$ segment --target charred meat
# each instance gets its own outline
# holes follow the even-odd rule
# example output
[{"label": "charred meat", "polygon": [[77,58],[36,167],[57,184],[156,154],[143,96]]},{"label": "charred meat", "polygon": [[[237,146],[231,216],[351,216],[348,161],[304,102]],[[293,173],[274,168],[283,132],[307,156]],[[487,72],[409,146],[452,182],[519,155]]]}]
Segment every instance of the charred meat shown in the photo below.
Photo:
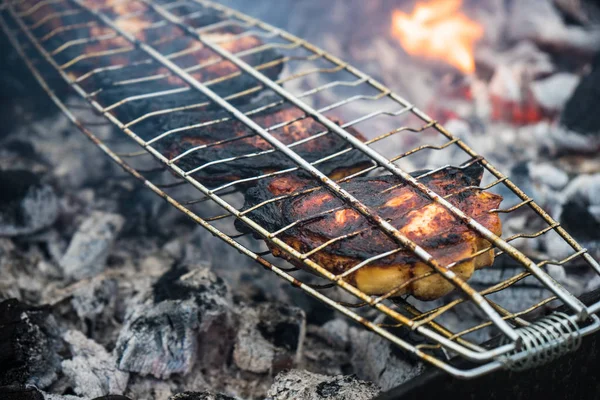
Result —
[{"label": "charred meat", "polygon": [[[204,183],[214,185],[258,176],[295,167],[294,163],[286,156],[279,151],[275,151],[269,143],[242,123],[229,117],[226,112],[202,113],[183,113],[176,118],[164,118],[154,125],[159,132],[174,132],[154,144],[170,160],[178,158],[174,163],[186,171],[198,170],[192,176]],[[262,127],[309,162],[317,163],[317,168],[334,179],[342,178],[372,165],[371,160],[357,150],[352,149],[347,142],[311,118],[305,116],[300,109],[287,105],[277,105],[252,115],[252,120]],[[273,103],[274,98],[267,98],[262,101],[239,108],[245,112],[266,107]],[[226,121],[191,129],[180,128],[199,125],[204,122],[226,119]],[[358,138],[364,140],[363,136],[357,131],[351,128],[346,129]],[[351,150],[338,156],[335,154],[347,149]],[[230,160],[225,163],[218,160]],[[256,182],[248,181],[252,186]]]},{"label": "charred meat", "polygon": [[[309,258],[336,274],[342,274],[369,258],[393,251],[389,256],[373,260],[347,276],[346,280],[366,293],[380,295],[396,289],[396,295],[409,294],[423,300],[432,300],[450,292],[454,287],[442,277],[432,273],[431,269],[409,250],[400,249],[397,243],[376,228],[363,216],[325,189],[319,188],[308,193],[290,197],[280,202],[266,204],[248,214],[252,219],[266,225],[271,233],[297,221],[302,221],[277,236],[300,253],[306,253],[336,238],[344,237],[314,253]],[[417,190],[393,176],[357,178],[341,185],[345,189],[394,226],[404,235],[427,251],[444,266],[456,263],[451,269],[464,280],[469,279],[475,270],[491,265],[494,258],[493,250],[481,251],[489,247],[489,242],[471,230],[444,207],[431,201]],[[475,164],[464,168],[449,167],[428,173],[421,181],[496,234],[501,235],[501,222],[497,214],[489,211],[497,208],[502,200],[500,196],[475,188],[480,182],[484,170],[481,166]],[[277,196],[305,191],[311,184],[292,175],[263,183],[249,190],[246,197],[247,208]],[[270,245],[273,254],[297,263],[294,259],[274,245]],[[238,229],[243,229],[238,222]]]},{"label": "charred meat", "polygon": [[[36,9],[26,17],[34,31],[68,75],[74,79],[104,107],[111,107],[110,112],[126,123],[152,111],[163,110],[186,105],[205,103],[208,98],[191,88],[167,69],[109,27],[96,20],[93,15],[70,2],[52,2],[36,7],[37,1],[26,0],[18,4],[22,11]],[[217,54],[174,24],[165,24],[161,17],[144,3],[139,1],[85,0],[84,4],[107,15],[117,27],[141,42],[151,46],[179,67],[223,97],[230,97],[232,101],[242,105],[263,90],[254,79],[243,73],[231,62],[223,59]],[[223,48],[238,55],[246,62],[258,69],[272,79],[277,78],[282,68],[281,55],[254,36],[240,35],[242,31],[238,26],[228,25],[208,30],[201,36],[207,41],[217,43]],[[195,28],[211,26],[221,21],[222,17],[216,11],[209,11],[196,4],[187,4],[169,9]]]}]

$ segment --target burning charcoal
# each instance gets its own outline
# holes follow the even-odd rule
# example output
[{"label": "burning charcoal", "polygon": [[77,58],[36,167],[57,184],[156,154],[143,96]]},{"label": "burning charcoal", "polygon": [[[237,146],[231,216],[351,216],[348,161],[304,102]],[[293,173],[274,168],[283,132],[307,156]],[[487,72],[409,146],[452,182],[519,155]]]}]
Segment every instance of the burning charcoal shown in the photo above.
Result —
[{"label": "burning charcoal", "polygon": [[113,393],[121,393],[125,390],[129,376],[129,373],[118,370],[113,356],[108,353],[102,346],[87,338],[81,332],[70,330],[64,335],[64,339],[68,344],[73,355],[72,359],[62,361],[62,370],[65,375],[72,385],[73,389],[77,394],[95,397],[106,395]]},{"label": "burning charcoal", "polygon": [[372,381],[378,385],[383,391],[388,390],[418,375],[422,370],[422,364],[413,362],[403,359],[396,355],[397,352],[392,347],[391,343],[376,334],[360,329],[350,328],[350,338],[352,350],[352,357],[351,361],[355,372],[359,378]]},{"label": "burning charcoal", "polygon": [[37,308],[31,307],[14,299],[10,299],[0,303],[0,341],[2,348],[0,355],[0,365],[4,368],[0,373],[0,385],[5,385],[17,383],[36,386],[42,388],[49,386],[57,377],[57,372],[60,367],[61,358],[58,353],[62,348],[59,329],[53,317],[46,308]]},{"label": "burning charcoal", "polygon": [[13,236],[30,234],[50,226],[56,219],[58,215],[58,201],[52,188],[48,185],[41,183],[38,176],[26,170],[5,170],[0,172],[0,187],[2,188],[0,196],[0,236]]},{"label": "burning charcoal", "polygon": [[205,392],[183,392],[185,393],[180,393],[173,396],[167,400],[236,400],[235,398],[221,394],[217,393]]},{"label": "burning charcoal", "polygon": [[115,239],[124,223],[124,219],[120,215],[96,211],[91,214],[80,226],[78,230],[73,237],[65,255],[61,259],[60,264],[65,274],[68,278],[76,280],[94,276],[103,271],[105,266],[108,255]]},{"label": "burning charcoal", "polygon": [[316,374],[307,371],[295,370],[280,373],[275,379],[275,382],[268,392],[268,400],[318,400],[325,399],[348,400],[366,400],[375,398],[381,392],[372,383],[368,382],[362,381],[353,376],[345,376],[339,375],[335,377]]},{"label": "burning charcoal", "polygon": [[242,309],[240,315],[242,320],[237,335],[233,355],[234,361],[238,367],[244,370],[256,373],[265,373],[269,371],[279,371],[285,368],[289,368],[299,362],[305,335],[305,314],[301,309],[283,304],[266,303],[254,308]]},{"label": "burning charcoal", "polygon": [[159,378],[165,378],[174,373],[185,374],[189,373],[200,354],[204,366],[213,363],[223,362],[227,355],[228,341],[227,333],[230,323],[228,290],[223,281],[206,268],[193,269],[186,266],[178,266],[164,274],[154,285],[151,293],[141,293],[138,297],[138,303],[131,306],[127,313],[126,320],[118,338],[116,350],[119,368],[142,375],[152,375]]}]

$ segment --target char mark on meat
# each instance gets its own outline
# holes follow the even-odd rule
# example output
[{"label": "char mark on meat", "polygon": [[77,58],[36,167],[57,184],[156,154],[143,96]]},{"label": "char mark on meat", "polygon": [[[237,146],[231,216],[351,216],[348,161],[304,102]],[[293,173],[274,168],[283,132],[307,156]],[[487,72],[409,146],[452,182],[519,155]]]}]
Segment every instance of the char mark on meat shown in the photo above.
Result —
[{"label": "char mark on meat", "polygon": [[[347,276],[346,280],[369,294],[383,294],[400,286],[405,285],[396,295],[411,294],[423,300],[435,299],[451,291],[454,287],[437,274],[418,279],[414,278],[431,273],[431,269],[411,251],[401,249],[397,243],[378,229],[362,215],[324,188],[320,188],[310,192],[265,205],[249,213],[249,217],[274,232],[297,221],[303,221],[278,235],[280,239],[300,253],[306,253],[333,239],[347,235],[345,239],[337,241],[312,255],[310,259],[336,274],[342,274],[367,259],[392,251],[397,251],[386,257],[375,260]],[[448,209],[432,201],[418,190],[394,176],[358,178],[341,184],[341,187],[364,203],[372,211],[388,221],[404,235],[427,251],[443,266],[456,263],[452,270],[464,280],[469,279],[474,270],[493,264],[494,250],[483,251],[490,246],[488,241],[459,221]],[[480,165],[474,164],[463,168],[448,167],[430,173],[421,179],[422,183],[442,196],[497,235],[501,235],[501,224],[498,214],[489,211],[497,208],[502,200],[500,196],[478,189],[483,170]],[[315,185],[309,181],[292,175],[259,184],[247,192],[245,209],[274,197],[302,191]],[[272,253],[302,267],[296,259],[269,242]],[[238,221],[236,225],[241,232],[247,229]],[[422,170],[413,175],[422,175]]]}]

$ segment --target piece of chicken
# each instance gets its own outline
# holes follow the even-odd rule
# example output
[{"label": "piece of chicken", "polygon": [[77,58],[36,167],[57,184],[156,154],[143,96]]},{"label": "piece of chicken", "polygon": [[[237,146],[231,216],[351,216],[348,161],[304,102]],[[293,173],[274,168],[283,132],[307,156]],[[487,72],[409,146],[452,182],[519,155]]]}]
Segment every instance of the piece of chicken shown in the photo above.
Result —
[{"label": "piece of chicken", "polygon": [[[453,285],[437,274],[419,279],[415,278],[431,272],[431,268],[410,251],[403,249],[393,240],[378,229],[363,216],[348,206],[326,189],[321,188],[311,192],[262,207],[248,214],[253,220],[264,225],[272,232],[297,221],[303,221],[277,236],[300,253],[306,253],[335,238],[344,237],[308,257],[335,274],[341,274],[370,258],[392,251],[397,251],[386,257],[374,260],[344,278],[366,294],[381,295],[404,285],[395,295],[411,294],[422,300],[432,300],[453,291]],[[489,246],[489,242],[463,224],[445,207],[436,203],[396,177],[386,176],[373,178],[357,178],[340,186],[368,206],[370,210],[388,221],[404,235],[430,253],[442,266],[457,263],[452,269],[462,280],[468,280],[475,270],[493,264],[494,254],[491,249],[473,257],[473,255]],[[501,221],[497,214],[489,211],[497,208],[502,200],[500,196],[475,188],[480,182],[483,170],[479,165],[472,165],[465,168],[448,167],[429,174],[421,181],[456,206],[497,235],[501,235]],[[245,207],[252,206],[273,197],[291,193],[311,186],[308,181],[290,176],[270,181],[248,191]],[[275,245],[268,243],[273,254],[301,266],[295,259]],[[238,229],[243,229],[238,222]]]}]

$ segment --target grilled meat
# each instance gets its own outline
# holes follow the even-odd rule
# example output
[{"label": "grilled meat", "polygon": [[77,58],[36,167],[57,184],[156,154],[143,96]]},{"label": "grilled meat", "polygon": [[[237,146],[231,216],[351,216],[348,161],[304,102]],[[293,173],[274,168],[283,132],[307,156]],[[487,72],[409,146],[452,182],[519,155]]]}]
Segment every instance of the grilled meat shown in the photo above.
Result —
[{"label": "grilled meat", "polygon": [[[219,186],[227,182],[246,179],[249,186],[255,184],[249,178],[294,167],[293,163],[278,151],[255,155],[272,149],[266,141],[223,111],[211,110],[206,98],[139,48],[71,2],[49,2],[43,4],[33,0],[23,0],[16,5],[41,41],[67,74],[77,81],[99,103],[146,140],[156,139],[152,144],[177,165],[208,186]],[[396,251],[388,257],[377,259],[345,277],[365,293],[380,294],[404,285],[396,294],[409,293],[421,299],[434,299],[450,291],[453,287],[438,275],[413,279],[430,272],[430,268],[378,230],[368,221],[329,192],[322,188],[259,208],[248,215],[274,231],[299,220],[303,220],[278,236],[297,251],[306,253],[340,236],[344,236],[309,257],[337,274],[347,271],[362,261],[386,252]],[[453,271],[466,280],[474,270],[493,263],[493,251],[487,251],[477,256],[472,255],[488,246],[487,242],[454,218],[450,212],[392,176],[375,178],[358,178],[341,185],[445,265],[456,262]],[[139,41],[151,46],[219,95],[234,103],[245,113],[273,100],[252,101],[263,89],[255,80],[171,23],[166,22],[142,1],[83,0],[86,6],[104,13],[121,29]],[[317,161],[348,149],[348,144],[294,107],[282,105],[251,114],[251,118],[308,161],[317,163],[320,170],[335,179],[347,176],[373,164],[361,152],[353,150],[323,162]],[[470,187],[479,184],[482,172],[480,167],[472,166],[467,168],[447,168],[427,175],[422,181],[469,214],[497,234],[501,232],[500,219],[489,210],[499,206],[501,197]],[[242,28],[226,24],[202,31],[202,37],[234,53],[272,79],[276,79],[282,68],[281,56],[255,36],[240,35]],[[274,196],[291,193],[311,185],[301,174],[277,176],[246,191],[246,206],[250,207]],[[219,14],[192,3],[185,3],[169,9],[195,28],[207,27],[223,20]],[[292,259],[276,247],[271,247],[273,255]],[[217,119],[230,119],[224,122],[190,128]],[[361,134],[350,128],[350,132],[363,141]],[[186,105],[186,110],[171,110]]]},{"label": "grilled meat", "polygon": [[[414,278],[430,273],[431,269],[409,250],[401,250],[397,244],[358,213],[322,187],[309,193],[292,197],[276,203],[270,203],[249,213],[249,217],[266,226],[272,233],[296,221],[303,221],[277,236],[297,251],[306,253],[333,239],[346,236],[308,257],[335,274],[342,274],[367,259],[398,249],[396,253],[373,261],[347,276],[346,280],[367,294],[384,294],[400,286],[405,285],[396,295],[409,294],[423,300],[431,300],[449,293],[454,287],[440,275],[432,275],[419,279]],[[475,270],[492,264],[494,257],[493,249],[469,259],[473,255],[489,246],[489,242],[460,222],[444,207],[431,201],[417,190],[393,176],[357,178],[341,185],[346,190],[395,227],[403,234],[427,251],[444,266],[458,262],[451,270],[464,280],[469,279]],[[448,167],[428,174],[420,181],[442,196],[448,196],[449,201],[496,234],[501,235],[501,223],[497,214],[489,211],[498,207],[502,199],[500,196],[474,188],[479,185],[483,171],[482,166],[472,165],[464,168]],[[248,191],[246,198],[247,208],[274,197],[297,192],[310,187],[309,182],[291,175],[260,184]],[[273,254],[297,264],[294,259],[274,245],[269,245]],[[237,229],[244,229],[238,221]]]},{"label": "grilled meat", "polygon": [[[172,159],[191,149],[221,141],[226,143],[198,149],[182,157],[174,163],[187,172],[208,163],[271,150],[272,146],[265,140],[242,123],[234,119],[223,122],[189,130],[175,132],[161,139],[154,144],[166,157]],[[309,162],[313,162],[332,155],[350,147],[347,142],[311,118],[306,118],[300,109],[289,105],[279,105],[251,115],[254,122],[266,129],[280,124],[284,126],[269,130],[272,135],[287,145],[295,144],[292,149]],[[277,150],[269,153],[251,157],[244,157],[229,162],[211,164],[197,172],[194,177],[205,183],[218,185],[223,183],[257,176],[293,167],[296,165],[286,156]],[[371,160],[356,149],[316,165],[323,172],[336,180],[373,165]],[[186,126],[229,117],[225,112],[202,113],[191,112],[178,114],[177,118],[171,117],[160,118],[158,122],[148,122],[148,130],[153,127],[152,132],[166,132]],[[268,97],[256,103],[240,107],[241,111],[245,112],[275,103],[276,98]],[[361,140],[365,140],[361,134],[352,128],[347,130]]]},{"label": "grilled meat", "polygon": [[[34,33],[42,39],[45,35],[44,44],[53,54],[58,63],[65,66],[65,72],[75,79],[80,79],[80,84],[89,92],[96,92],[95,99],[103,106],[107,107],[134,96],[179,89],[176,93],[141,99],[131,99],[110,111],[124,122],[128,122],[148,112],[181,106],[206,102],[207,98],[194,89],[186,89],[186,84],[164,67],[110,28],[95,20],[91,14],[68,2],[51,3],[39,7],[26,18],[31,25],[35,26]],[[121,2],[112,0],[86,0],[84,4],[109,16],[117,26],[141,41],[150,45],[221,96],[226,97],[252,89],[251,93],[233,98],[233,102],[243,104],[259,93],[262,89],[254,79],[240,71],[233,63],[224,60],[217,54],[173,24],[160,23],[161,17],[140,1]],[[245,52],[262,47],[263,42],[255,36],[239,35],[243,29],[233,24],[206,31],[202,36],[208,41],[215,42],[223,48],[233,53]],[[272,79],[276,79],[282,69],[281,56],[272,48],[264,47],[260,50],[240,57],[245,61],[260,70]],[[217,23],[223,19],[218,13],[190,3],[169,10],[182,16],[193,15],[186,23],[199,28]],[[19,9],[25,11],[36,5],[38,1],[26,0],[19,4]],[[92,38],[84,42],[72,42],[65,46],[67,42],[83,38]],[[52,13],[64,13],[58,18],[47,18]]]}]

